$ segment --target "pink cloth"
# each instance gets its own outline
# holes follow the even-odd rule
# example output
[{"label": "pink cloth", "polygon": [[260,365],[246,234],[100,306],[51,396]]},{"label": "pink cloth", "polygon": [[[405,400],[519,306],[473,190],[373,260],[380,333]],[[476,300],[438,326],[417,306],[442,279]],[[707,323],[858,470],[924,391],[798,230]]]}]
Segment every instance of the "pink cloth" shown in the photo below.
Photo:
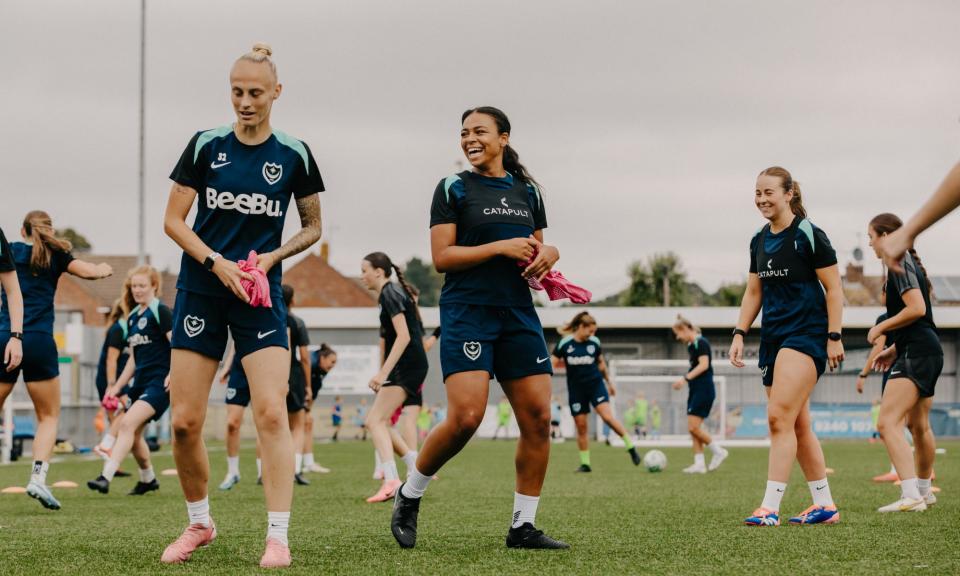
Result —
[{"label": "pink cloth", "polygon": [[247,260],[239,260],[237,263],[241,271],[249,274],[254,278],[251,280],[241,279],[241,284],[249,298],[251,306],[258,307],[272,308],[269,283],[265,272],[257,267],[258,254],[252,249],[248,256]]},{"label": "pink cloth", "polygon": [[[592,298],[592,294],[589,290],[574,284],[567,279],[558,270],[550,270],[544,278],[540,281],[533,277],[527,278],[528,285],[533,289],[539,291],[545,291],[551,301],[567,299],[576,304],[585,304],[590,302]],[[522,268],[527,268],[536,258],[537,254],[536,251],[530,260],[517,263]]]},{"label": "pink cloth", "polygon": [[119,401],[117,397],[108,395],[103,397],[101,404],[106,411],[110,412],[115,412],[119,407]]}]

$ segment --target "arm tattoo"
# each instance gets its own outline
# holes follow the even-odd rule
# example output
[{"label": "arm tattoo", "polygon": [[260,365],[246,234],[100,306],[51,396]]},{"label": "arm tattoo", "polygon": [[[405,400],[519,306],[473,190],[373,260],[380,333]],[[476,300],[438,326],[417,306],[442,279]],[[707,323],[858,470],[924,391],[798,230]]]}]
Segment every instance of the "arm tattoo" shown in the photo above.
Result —
[{"label": "arm tattoo", "polygon": [[274,252],[278,262],[299,253],[308,248],[319,240],[322,232],[320,203],[318,193],[296,200],[296,204],[300,217],[302,229]]}]

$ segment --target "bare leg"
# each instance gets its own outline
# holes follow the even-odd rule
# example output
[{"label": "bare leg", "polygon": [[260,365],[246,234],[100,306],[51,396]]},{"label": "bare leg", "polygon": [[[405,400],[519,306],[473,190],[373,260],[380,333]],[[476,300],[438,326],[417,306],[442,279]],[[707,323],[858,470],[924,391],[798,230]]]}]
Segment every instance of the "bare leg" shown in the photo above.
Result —
[{"label": "bare leg", "polygon": [[27,390],[33,402],[37,418],[37,422],[33,444],[33,457],[35,461],[49,462],[56,439],[57,429],[60,411],[60,381],[58,377],[53,379],[27,383]]},{"label": "bare leg", "polygon": [[579,451],[583,452],[589,449],[588,426],[588,414],[579,414],[574,416],[574,420],[577,434],[577,443]]},{"label": "bare leg", "polygon": [[520,431],[515,460],[517,476],[516,483],[516,492],[528,496],[540,496],[549,458],[550,446],[549,430],[550,426],[550,406],[551,386],[550,375],[539,374],[515,380],[504,382],[503,387],[515,413]]},{"label": "bare leg", "polygon": [[877,427],[886,446],[890,459],[894,466],[900,479],[904,480],[916,478],[917,472],[912,451],[903,433],[903,421],[905,416],[917,403],[919,397],[916,387],[911,380],[903,378],[889,379],[882,399],[881,408]]},{"label": "bare leg", "polygon": [[416,464],[417,470],[427,476],[434,476],[445,463],[459,452],[473,436],[483,419],[488,397],[490,375],[485,371],[470,371],[453,374],[446,379],[445,384],[448,402],[448,416],[429,433],[419,452]]},{"label": "bare leg", "polygon": [[207,488],[209,477],[209,463],[202,432],[210,389],[218,367],[218,361],[192,351],[174,348],[171,352],[170,392],[173,437],[173,454],[181,487],[187,502],[198,502],[207,497]]},{"label": "bare leg", "polygon": [[776,361],[773,385],[769,391],[768,416],[771,438],[771,443],[768,467],[768,480],[786,483],[797,455],[797,438],[795,429],[796,421],[817,381],[816,369],[812,358],[798,351],[784,348],[779,351]]}]

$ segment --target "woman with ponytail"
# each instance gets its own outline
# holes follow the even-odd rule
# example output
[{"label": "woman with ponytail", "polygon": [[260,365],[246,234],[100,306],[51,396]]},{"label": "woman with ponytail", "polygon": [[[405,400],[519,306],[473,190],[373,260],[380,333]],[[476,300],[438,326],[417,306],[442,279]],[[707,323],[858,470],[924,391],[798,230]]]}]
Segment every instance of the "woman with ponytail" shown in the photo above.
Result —
[{"label": "woman with ponytail", "polygon": [[[884,388],[877,427],[901,482],[901,498],[894,503],[878,508],[879,512],[921,511],[937,502],[931,484],[935,454],[935,439],[929,424],[929,415],[937,381],[943,367],[943,350],[934,324],[929,277],[915,250],[909,248],[901,261],[902,271],[888,270],[886,289],[887,318],[872,328],[867,337],[871,345],[885,337],[890,345],[875,359],[875,367],[882,371],[889,369],[889,377]],[[894,233],[904,225],[896,215],[885,213],[872,218],[868,228],[870,243],[879,259],[883,257],[881,249],[887,235]],[[915,457],[902,431],[904,417],[914,439]]]},{"label": "woman with ponytail", "polygon": [[580,462],[577,472],[588,473],[592,471],[589,452],[588,417],[592,405],[602,420],[620,436],[634,465],[640,465],[641,459],[628,432],[616,417],[609,403],[609,398],[616,395],[616,389],[609,375],[599,339],[596,337],[597,323],[594,317],[584,310],[575,315],[569,323],[557,330],[563,337],[557,344],[552,353],[556,369],[565,365],[566,371],[569,406],[576,425]]},{"label": "woman with ponytail", "polygon": [[131,270],[124,285],[125,291],[122,300],[129,311],[126,318],[128,343],[131,350],[131,356],[119,377],[107,389],[105,397],[117,398],[133,377],[128,393],[130,405],[119,420],[115,443],[99,477],[86,483],[90,489],[106,494],[121,462],[132,450],[140,470],[140,479],[128,495],[142,495],[159,488],[143,435],[143,429],[151,421],[158,421],[169,406],[170,339],[172,328],[172,311],[159,300],[161,281],[159,271],[145,264]]},{"label": "woman with ponytail", "polygon": [[[53,336],[54,312],[54,297],[60,276],[65,272],[84,279],[98,279],[110,276],[113,270],[106,264],[94,264],[75,259],[70,253],[72,246],[68,241],[57,236],[50,217],[45,211],[30,211],[24,218],[21,230],[22,242],[15,242],[9,245],[23,302],[23,327],[18,330],[8,305],[7,286],[5,282],[0,313],[0,350],[6,350],[11,339],[22,340],[23,357],[20,365],[10,370],[0,370],[0,409],[22,372],[36,412],[37,422],[33,445],[34,463],[26,494],[36,499],[46,508],[57,510],[62,506],[46,486],[46,477],[51,453],[56,440],[61,394],[60,390],[57,345]],[[12,289],[11,300],[16,299]]]},{"label": "woman with ponytail", "polygon": [[[379,490],[367,502],[384,502],[394,497],[401,483],[393,455],[395,445],[410,470],[417,454],[398,436],[390,438],[390,418],[408,397],[416,395],[425,380],[428,368],[419,313],[411,287],[387,255],[379,251],[366,255],[361,264],[361,279],[367,288],[377,294],[380,311],[381,334],[384,341],[384,355],[381,369],[368,383],[377,396],[367,415],[366,426],[370,432],[383,472],[383,482]],[[389,280],[395,271],[401,286]]]},{"label": "woman with ponytail", "polygon": [[[693,441],[694,464],[684,469],[684,473],[703,474],[717,469],[728,456],[728,451],[712,441],[710,436],[702,427],[703,421],[710,415],[716,396],[713,376],[711,347],[709,342],[694,326],[690,320],[678,315],[672,328],[675,338],[687,345],[689,357],[689,370],[673,384],[673,389],[680,390],[685,386],[689,387],[687,414],[688,431]],[[709,467],[705,464],[703,452],[705,447],[711,450],[712,455]]]},{"label": "woman with ponytail", "polygon": [[448,416],[429,433],[412,472],[396,498],[390,530],[401,547],[410,548],[416,545],[417,519],[421,499],[435,473],[465,446],[480,425],[487,406],[490,380],[496,377],[514,409],[520,430],[517,453],[514,504],[506,545],[512,548],[565,548],[569,545],[545,535],[533,525],[549,458],[550,436],[551,363],[540,321],[533,304],[527,279],[542,280],[559,259],[559,250],[543,242],[543,230],[547,225],[544,204],[539,186],[521,162],[510,141],[512,128],[506,114],[496,108],[488,106],[466,110],[461,117],[460,148],[473,169],[441,179],[434,192],[430,220],[433,263],[438,272],[446,274],[439,304],[443,336],[440,343],[440,355],[449,408]]},{"label": "woman with ponytail", "polygon": [[822,447],[813,431],[808,400],[825,368],[836,369],[844,356],[841,332],[843,304],[843,295],[836,255],[825,233],[806,219],[799,184],[785,168],[772,167],[761,172],[756,181],[755,205],[767,223],[751,240],[749,277],[729,353],[731,364],[743,368],[744,337],[761,311],[762,317],[758,365],[768,399],[767,413],[771,441],[765,495],[760,506],[744,522],[751,526],[778,526],[780,505],[794,461],[798,461],[806,479],[814,504],[788,521],[792,524],[831,524],[839,521],[840,515],[830,493]]}]

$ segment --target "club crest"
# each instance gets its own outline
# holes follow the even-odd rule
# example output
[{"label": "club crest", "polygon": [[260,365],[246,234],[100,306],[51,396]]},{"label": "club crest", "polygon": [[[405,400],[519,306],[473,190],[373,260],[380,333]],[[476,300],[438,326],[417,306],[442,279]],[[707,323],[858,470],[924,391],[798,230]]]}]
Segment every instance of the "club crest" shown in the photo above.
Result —
[{"label": "club crest", "polygon": [[480,342],[465,342],[463,346],[463,350],[465,355],[472,361],[477,360],[481,354],[482,348]]},{"label": "club crest", "polygon": [[281,179],[282,175],[282,165],[268,162],[265,162],[262,169],[262,174],[268,184],[273,185]]},{"label": "club crest", "polygon": [[202,332],[205,327],[205,320],[188,314],[184,319],[183,326],[187,336],[193,338]]}]

